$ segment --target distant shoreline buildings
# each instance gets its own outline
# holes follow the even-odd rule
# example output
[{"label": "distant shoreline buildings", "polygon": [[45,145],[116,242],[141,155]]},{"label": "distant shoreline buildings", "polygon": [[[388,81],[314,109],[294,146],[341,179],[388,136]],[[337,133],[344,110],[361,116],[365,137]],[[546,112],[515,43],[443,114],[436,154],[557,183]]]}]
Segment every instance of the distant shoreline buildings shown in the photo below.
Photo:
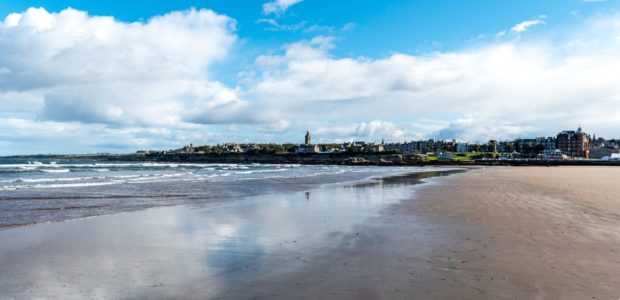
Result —
[{"label": "distant shoreline buildings", "polygon": [[548,160],[571,159],[620,159],[620,140],[591,137],[579,126],[577,130],[565,130],[560,132],[554,137],[542,137],[504,141],[490,140],[485,143],[466,143],[455,140],[445,140],[431,139],[405,142],[387,143],[383,141],[379,144],[371,142],[359,141],[331,144],[314,144],[310,131],[306,132],[303,144],[244,144],[230,143],[212,146],[202,146],[196,147],[192,144],[176,150],[164,151],[164,153],[184,153],[207,154],[234,153],[311,154],[324,153],[352,153],[418,154],[431,155],[444,159],[451,159],[455,153],[485,153],[484,158],[505,159],[544,159]]}]

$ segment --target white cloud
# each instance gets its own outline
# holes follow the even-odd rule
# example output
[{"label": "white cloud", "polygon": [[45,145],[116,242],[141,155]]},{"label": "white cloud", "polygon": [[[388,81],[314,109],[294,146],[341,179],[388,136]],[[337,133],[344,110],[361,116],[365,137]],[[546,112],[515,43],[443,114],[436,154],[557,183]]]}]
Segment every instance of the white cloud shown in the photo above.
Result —
[{"label": "white cloud", "polygon": [[262,7],[262,11],[264,15],[274,14],[278,15],[282,14],[288,9],[292,6],[299,3],[303,1],[304,0],[275,0],[270,2],[264,3]]},{"label": "white cloud", "polygon": [[[124,23],[110,17],[90,16],[85,12],[69,8],[57,13],[51,13],[42,8],[31,8],[24,12],[9,14],[0,25],[0,121],[3,125],[3,149],[41,154],[46,149],[61,151],[63,146],[78,150],[99,149],[123,151],[144,147],[159,148],[194,141],[205,141],[212,137],[204,132],[209,126],[195,124],[231,123],[247,103],[241,98],[239,89],[228,87],[210,76],[210,66],[226,57],[237,39],[234,20],[209,10],[191,10],[174,12],[154,17],[146,22]],[[42,144],[44,140],[48,148],[38,149],[31,144]],[[169,132],[164,136],[162,128]]]},{"label": "white cloud", "polygon": [[285,31],[294,32],[302,30],[304,30],[307,22],[303,21],[298,23],[292,24],[280,24],[277,20],[269,18],[270,19],[261,19],[257,20],[258,25],[259,24],[266,24],[269,26],[265,29],[267,30],[274,31]]},{"label": "white cloud", "polygon": [[[18,152],[37,153],[70,147],[77,152],[93,149],[164,149],[192,142],[196,144],[229,141],[293,141],[309,128],[319,141],[360,139],[397,141],[424,138],[452,138],[475,141],[553,134],[557,131],[582,125],[587,130],[596,129],[597,136],[614,136],[620,123],[620,87],[616,75],[620,65],[620,14],[586,20],[579,28],[545,37],[543,32],[534,38],[524,35],[512,40],[499,39],[469,48],[418,55],[396,52],[380,58],[335,56],[338,38],[319,36],[283,46],[280,52],[258,55],[254,64],[241,72],[238,86],[228,86],[213,77],[213,66],[227,56],[237,40],[234,20],[205,9],[170,13],[144,22],[124,23],[109,17],[96,17],[72,8],[53,14],[41,9],[30,9],[24,13],[8,15],[0,26],[0,153],[7,154]],[[521,33],[535,25],[521,23]],[[43,149],[33,146],[33,141],[50,147]]]},{"label": "white cloud", "polygon": [[518,24],[517,24],[510,29],[511,32],[520,33],[527,31],[529,28],[533,26],[545,24],[545,21],[544,21],[540,19],[533,19],[535,20],[530,20],[524,21]]},{"label": "white cloud", "polygon": [[[616,116],[620,115],[620,89],[615,74],[620,65],[620,39],[620,15],[588,21],[581,29],[552,40],[524,39],[498,42],[453,52],[441,52],[415,56],[401,53],[395,53],[381,59],[332,57],[331,50],[336,46],[334,38],[322,37],[287,45],[281,54],[260,56],[256,61],[257,69],[251,92],[263,109],[275,119],[285,118],[292,121],[291,130],[303,131],[304,127],[314,128],[336,139],[344,139],[354,136],[376,136],[368,120],[386,120],[396,134],[390,138],[417,136],[451,138],[483,141],[490,138],[503,139],[534,135],[551,135],[562,129],[571,128],[581,124],[602,134],[613,135],[612,124],[620,125]],[[412,128],[419,128],[419,132],[411,132]]]},{"label": "white cloud", "polygon": [[8,15],[0,25],[0,90],[8,97],[13,93],[27,94],[31,93],[40,99],[38,119],[44,120],[110,124],[159,125],[173,126],[196,114],[198,109],[208,109],[210,114],[223,110],[218,119],[243,102],[236,94],[237,90],[229,88],[208,76],[209,67],[215,62],[225,57],[236,40],[234,20],[207,10],[191,10],[171,13],[153,18],[144,23],[124,23],[109,17],[90,16],[85,12],[69,8],[57,13],[50,13],[42,8],[30,8],[25,13]]},{"label": "white cloud", "polygon": [[535,130],[528,126],[516,126],[507,121],[505,122],[484,120],[478,119],[473,116],[466,116],[468,117],[458,119],[452,122],[440,130],[431,134],[432,137],[443,140],[455,139],[465,141],[484,143],[491,139],[512,139],[518,137],[531,137],[531,133]]},{"label": "white cloud", "polygon": [[198,126],[192,126],[185,128],[168,129],[163,127],[111,127],[101,124],[86,124],[74,122],[40,121],[35,121],[19,118],[0,118],[0,155],[13,155],[19,153],[36,154],[59,153],[125,152],[131,149],[168,149],[177,148],[181,145],[192,142],[204,142],[209,141],[215,137],[204,130],[205,128]]}]

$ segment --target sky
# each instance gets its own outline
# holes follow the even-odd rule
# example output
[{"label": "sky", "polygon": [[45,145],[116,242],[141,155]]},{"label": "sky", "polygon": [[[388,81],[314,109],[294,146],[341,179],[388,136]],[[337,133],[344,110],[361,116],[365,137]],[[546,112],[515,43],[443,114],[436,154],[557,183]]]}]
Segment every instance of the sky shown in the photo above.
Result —
[{"label": "sky", "polygon": [[609,138],[620,137],[620,0],[419,1],[407,0],[361,0],[357,1],[291,0],[68,1],[64,0],[30,1],[4,0],[0,6],[0,155],[63,153],[124,153],[147,149],[160,150],[177,148],[190,143],[196,145],[235,142],[301,142],[308,129],[316,142],[341,142],[355,140],[398,142],[429,138],[477,142],[555,135],[558,131],[582,127],[586,132]]}]

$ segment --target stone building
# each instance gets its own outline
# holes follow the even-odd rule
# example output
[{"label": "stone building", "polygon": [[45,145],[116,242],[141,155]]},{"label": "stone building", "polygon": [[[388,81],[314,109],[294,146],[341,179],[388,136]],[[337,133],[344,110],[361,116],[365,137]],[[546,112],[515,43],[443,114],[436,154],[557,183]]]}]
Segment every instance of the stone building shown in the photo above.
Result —
[{"label": "stone building", "polygon": [[311,135],[308,130],[305,136],[305,145],[311,145],[312,143],[312,139]]},{"label": "stone building", "polygon": [[563,131],[558,133],[556,141],[557,147],[561,152],[567,155],[572,157],[585,158],[589,158],[590,154],[590,136],[583,132],[581,126],[575,131]]},{"label": "stone building", "polygon": [[295,153],[301,154],[316,153],[320,153],[320,147],[317,145],[301,145],[295,148]]},{"label": "stone building", "polygon": [[302,153],[320,153],[320,147],[317,145],[313,145],[312,143],[312,139],[311,134],[307,130],[305,137],[304,144],[299,146],[295,148],[295,153],[301,154]]}]

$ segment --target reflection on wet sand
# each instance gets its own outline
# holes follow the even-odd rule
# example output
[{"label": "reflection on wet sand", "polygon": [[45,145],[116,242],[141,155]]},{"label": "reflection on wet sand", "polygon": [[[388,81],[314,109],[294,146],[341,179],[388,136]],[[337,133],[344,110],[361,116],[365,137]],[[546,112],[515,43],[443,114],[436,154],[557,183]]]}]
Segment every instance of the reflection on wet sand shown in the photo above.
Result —
[{"label": "reflection on wet sand", "polygon": [[[288,274],[313,270],[307,277],[316,279],[324,262],[317,259],[329,250],[341,245],[344,237],[354,235],[356,226],[378,216],[387,204],[410,198],[413,192],[409,185],[418,183],[426,177],[448,175],[448,170],[370,180],[360,184],[345,184],[299,193],[258,196],[198,208],[189,206],[168,207],[61,223],[43,224],[0,231],[0,266],[0,298],[131,298],[152,297],[195,298],[234,298],[279,296],[285,298],[294,297],[293,293],[303,283],[281,280]],[[274,289],[280,283],[280,290]]]}]

